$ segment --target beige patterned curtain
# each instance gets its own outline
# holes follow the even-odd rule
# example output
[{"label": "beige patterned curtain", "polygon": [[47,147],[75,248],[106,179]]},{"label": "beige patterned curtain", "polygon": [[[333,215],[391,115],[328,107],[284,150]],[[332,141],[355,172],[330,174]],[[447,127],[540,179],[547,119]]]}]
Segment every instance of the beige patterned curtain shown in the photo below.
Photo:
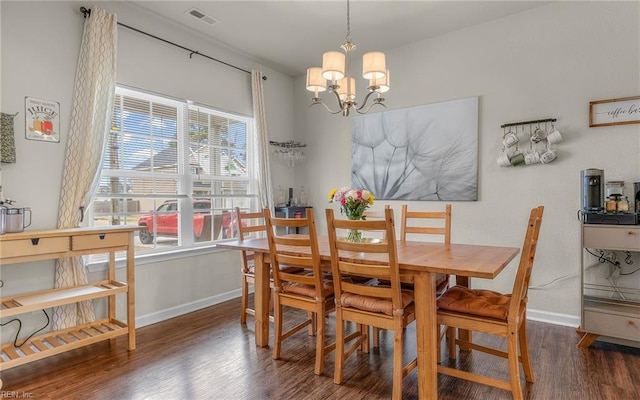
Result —
[{"label": "beige patterned curtain", "polygon": [[262,72],[258,70],[252,70],[252,77],[253,112],[256,123],[257,154],[258,176],[258,185],[260,208],[266,207],[273,208],[273,201],[269,157],[269,144],[267,130],[262,80]]},{"label": "beige patterned curtain", "polygon": [[0,162],[5,163],[16,163],[16,155],[14,131],[14,119],[17,114],[8,114],[0,112]]},{"label": "beige patterned curtain", "polygon": [[[69,228],[78,227],[82,218],[81,214],[88,206],[97,186],[103,151],[110,127],[114,98],[116,78],[117,22],[116,16],[94,6],[85,22],[74,87],[74,95],[68,136],[58,219],[58,228]],[[92,321],[95,317],[91,301],[55,307],[53,317],[53,329],[61,329]],[[81,257],[60,259],[56,262],[55,287],[67,287],[87,283],[87,273]]]}]

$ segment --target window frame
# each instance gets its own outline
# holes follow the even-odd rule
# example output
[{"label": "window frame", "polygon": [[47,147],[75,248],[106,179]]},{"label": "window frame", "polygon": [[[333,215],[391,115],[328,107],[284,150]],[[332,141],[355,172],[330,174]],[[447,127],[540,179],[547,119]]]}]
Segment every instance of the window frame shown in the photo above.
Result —
[{"label": "window frame", "polygon": [[[110,214],[114,220],[114,215],[126,218],[133,217],[135,226],[143,215],[152,215],[155,222],[165,201],[175,200],[178,207],[178,224],[177,245],[158,246],[157,241],[159,235],[155,234],[150,248],[136,251],[136,258],[175,258],[177,254],[199,253],[215,247],[217,241],[233,239],[225,237],[213,237],[209,240],[196,242],[194,238],[194,216],[209,212],[213,226],[213,220],[218,213],[216,203],[238,205],[242,208],[257,209],[258,202],[257,187],[257,173],[254,161],[256,152],[255,133],[255,122],[254,117],[219,109],[188,100],[184,100],[124,85],[117,84],[115,95],[124,101],[125,96],[156,104],[166,104],[177,108],[176,122],[177,172],[173,173],[151,171],[147,173],[123,169],[101,169],[97,177],[96,190],[102,179],[115,177],[128,179],[139,178],[154,181],[164,178],[176,180],[176,194],[140,193],[101,193],[97,189],[90,200],[134,199],[138,201],[145,198],[153,199],[153,209],[149,212],[140,210],[129,212],[125,202],[125,208]],[[190,164],[189,152],[192,141],[190,129],[190,114],[194,109],[209,114],[209,118],[217,118],[245,125],[240,137],[245,142],[245,171],[243,176],[200,174],[204,171],[201,164],[194,167]],[[215,194],[216,183],[222,186],[226,182],[236,182],[246,189],[245,193],[236,193],[229,195]],[[209,195],[196,194],[194,190],[195,179],[209,183]],[[94,226],[95,218],[93,203],[89,208],[86,226]],[[195,206],[195,202],[209,200],[211,205],[208,210]],[[107,162],[107,139],[106,137],[101,166]],[[91,257],[89,263],[104,264],[104,259]],[[122,130],[120,139],[132,132],[126,132],[121,122],[118,129]],[[207,149],[215,147],[209,143],[212,133],[207,133],[206,142]],[[236,142],[227,141],[227,160],[231,159],[229,145]],[[148,149],[150,155],[154,150],[154,143],[150,142]],[[136,246],[144,246],[136,234]],[[153,113],[147,114],[151,125],[153,122]],[[121,111],[125,105],[119,103]],[[158,224],[154,224],[156,232]],[[220,220],[224,218],[221,213]]]}]

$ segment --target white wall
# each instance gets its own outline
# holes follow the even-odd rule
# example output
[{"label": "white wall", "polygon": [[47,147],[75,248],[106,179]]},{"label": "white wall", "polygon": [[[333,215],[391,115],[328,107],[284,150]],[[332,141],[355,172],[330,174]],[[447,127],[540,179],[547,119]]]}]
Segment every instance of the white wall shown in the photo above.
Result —
[{"label": "white wall", "polygon": [[[91,3],[65,2],[23,2],[1,1],[0,6],[2,47],[1,52],[1,111],[8,113],[21,112],[15,120],[17,164],[2,164],[0,180],[5,195],[17,201],[17,206],[33,208],[33,224],[30,229],[55,228],[69,122],[73,86],[83,24],[79,6],[92,7]],[[188,99],[242,114],[252,114],[250,75],[197,56],[190,59],[187,52],[119,27],[118,68],[118,83]],[[148,323],[239,294],[239,258],[235,251],[219,251],[212,253],[157,263],[138,263],[136,267],[137,316],[142,323]],[[261,69],[268,78],[264,85],[268,129],[273,140],[287,140],[293,138],[293,81],[290,77],[260,65],[245,57],[128,4],[117,2],[98,2],[99,6],[117,14],[119,21],[246,69]],[[60,102],[62,132],[60,144],[24,140],[24,96],[31,96]],[[1,296],[51,288],[53,284],[53,262],[41,262],[28,265],[3,266],[1,272],[4,285]],[[293,173],[275,164],[275,185],[292,186]],[[27,333],[44,319],[41,315],[23,315]],[[4,341],[10,340],[15,329],[2,330]],[[90,275],[93,280],[102,278],[105,273],[97,272]]]},{"label": "white wall", "polygon": [[[640,125],[588,128],[588,101],[640,94],[640,8],[638,2],[560,2],[387,52],[393,87],[386,95],[390,109],[480,95],[479,202],[454,202],[453,238],[455,242],[521,246],[528,210],[539,203],[547,206],[532,285],[539,285],[567,275],[572,277],[542,291],[531,291],[532,309],[578,316],[579,226],[575,213],[579,208],[579,170],[592,167],[605,169],[607,178],[640,182]],[[15,122],[18,163],[2,165],[0,182],[8,196],[33,209],[34,228],[55,228],[74,76],[83,22],[76,2],[0,2],[1,29],[1,111],[9,113],[20,112]],[[304,90],[304,76],[295,80],[252,61],[128,5],[100,2],[100,6],[118,14],[119,20],[248,69],[261,68],[268,77],[265,90],[269,136],[273,141],[295,138],[309,144],[307,161],[295,168],[296,189],[304,184],[318,213],[321,233],[326,229],[322,211],[327,205],[326,195],[332,187],[350,184],[351,119],[327,114],[321,107],[308,109],[309,93]],[[247,114],[248,76],[179,51],[119,28],[120,42],[118,82],[151,90],[161,91]],[[137,315],[144,324],[236,293],[239,279],[235,252],[218,253],[137,266]],[[560,144],[560,158],[552,164],[500,169],[494,162],[500,148],[501,123],[555,116],[566,141]],[[61,102],[62,135],[60,144],[24,140],[24,99],[27,95]],[[53,283],[53,269],[50,261],[27,265],[3,266],[0,272],[5,285],[2,295],[50,288]],[[295,172],[273,159],[274,186],[291,187]],[[515,262],[494,282],[479,282],[475,284],[508,291],[515,267]],[[415,201],[411,207],[432,210],[441,204]],[[27,315],[27,329],[41,322],[40,316]],[[216,88],[230,90],[222,96]]]},{"label": "white wall", "polygon": [[[494,21],[386,52],[391,75],[391,90],[385,94],[389,108],[394,109],[480,95],[479,142],[479,200],[475,202],[453,202],[453,242],[521,247],[529,210],[539,204],[546,206],[531,286],[543,285],[561,277],[571,277],[542,290],[530,290],[530,308],[547,313],[564,314],[558,319],[576,322],[580,311],[579,295],[580,225],[575,213],[580,207],[580,171],[587,168],[603,168],[607,180],[640,181],[640,125],[588,128],[589,101],[640,95],[640,2],[557,2]],[[322,210],[328,206],[326,196],[331,188],[350,184],[351,122],[349,118],[330,115],[321,107],[307,108],[311,95],[304,88],[304,76],[295,81],[296,139],[309,143],[309,158],[295,174],[296,185],[312,186],[313,204],[320,216],[319,230],[327,229]],[[501,124],[541,118],[555,118],[565,140],[557,146],[559,157],[552,164],[499,168],[495,160],[501,149]],[[474,285],[508,292],[513,282],[516,260],[494,281],[474,280]],[[442,208],[442,204],[431,202],[411,202],[410,208],[430,210]],[[401,202],[390,202],[398,214]],[[359,54],[375,49],[357,49]],[[358,87],[359,94],[365,93],[365,87]]]}]

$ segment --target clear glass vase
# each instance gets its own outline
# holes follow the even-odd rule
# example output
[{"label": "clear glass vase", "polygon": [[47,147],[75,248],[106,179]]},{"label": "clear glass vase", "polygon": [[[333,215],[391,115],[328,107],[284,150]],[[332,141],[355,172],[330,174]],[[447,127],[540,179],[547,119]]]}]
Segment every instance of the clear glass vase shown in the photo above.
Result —
[{"label": "clear glass vase", "polygon": [[362,231],[354,229],[350,230],[346,239],[349,242],[358,243],[362,242]]},{"label": "clear glass vase", "polygon": [[[350,242],[359,243],[363,241],[363,232],[359,230],[355,229],[350,229],[346,241]],[[350,220],[363,220],[362,216],[355,215],[357,216],[350,215],[352,216],[348,216],[349,221]]]}]

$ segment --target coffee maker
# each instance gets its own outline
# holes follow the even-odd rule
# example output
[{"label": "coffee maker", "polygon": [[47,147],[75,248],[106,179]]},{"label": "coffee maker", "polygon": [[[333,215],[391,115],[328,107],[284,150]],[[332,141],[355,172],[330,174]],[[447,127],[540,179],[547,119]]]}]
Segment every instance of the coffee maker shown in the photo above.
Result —
[{"label": "coffee maker", "polygon": [[[581,171],[581,199],[582,207],[580,213],[582,222],[588,224],[631,225],[639,224],[640,216],[640,182],[634,183],[634,200],[636,213],[630,212],[628,203],[622,202],[628,206],[623,209],[616,207],[616,201],[612,201],[614,206],[611,210],[608,204],[613,200],[605,198],[605,189],[604,170],[591,168]],[[624,182],[620,181],[612,181],[607,183],[607,194],[610,195],[616,194],[621,199],[623,195]]]},{"label": "coffee maker", "polygon": [[587,169],[582,171],[581,172],[581,181],[582,185],[581,187],[582,209],[583,213],[598,212],[604,210],[604,170],[598,169]]}]

